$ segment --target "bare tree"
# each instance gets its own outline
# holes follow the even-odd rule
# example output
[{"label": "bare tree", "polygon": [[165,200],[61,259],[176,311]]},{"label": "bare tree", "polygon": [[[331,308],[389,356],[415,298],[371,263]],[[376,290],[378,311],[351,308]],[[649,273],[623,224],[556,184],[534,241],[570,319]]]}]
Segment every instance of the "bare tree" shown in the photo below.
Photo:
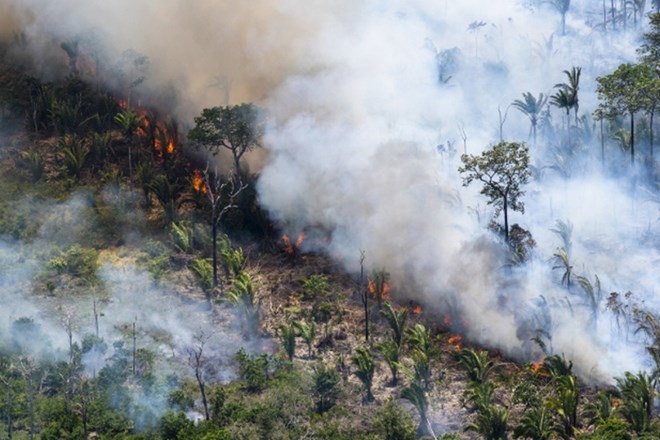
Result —
[{"label": "bare tree", "polygon": [[194,371],[195,377],[197,381],[202,399],[204,410],[205,419],[209,420],[210,416],[207,397],[206,394],[205,371],[204,350],[205,345],[211,337],[213,335],[200,330],[193,338],[194,340],[192,347],[188,349],[189,358],[188,362],[190,366]]},{"label": "bare tree", "polygon": [[239,178],[238,185],[233,177],[226,180],[222,179],[216,167],[213,173],[209,173],[208,163],[204,173],[204,183],[207,196],[211,206],[212,247],[213,271],[213,288],[215,289],[219,286],[218,269],[218,262],[217,239],[219,225],[223,217],[229,210],[237,207],[236,200],[242,191],[247,188],[247,184],[243,184]]}]

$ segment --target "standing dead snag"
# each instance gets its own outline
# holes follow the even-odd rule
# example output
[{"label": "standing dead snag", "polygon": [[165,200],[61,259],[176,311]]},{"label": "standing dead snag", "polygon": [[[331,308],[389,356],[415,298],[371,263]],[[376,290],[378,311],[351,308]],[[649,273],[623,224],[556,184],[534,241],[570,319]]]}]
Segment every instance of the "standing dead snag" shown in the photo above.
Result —
[{"label": "standing dead snag", "polygon": [[239,179],[237,187],[236,181],[232,178],[223,181],[216,168],[212,174],[210,174],[208,164],[203,174],[206,192],[211,208],[212,244],[213,274],[213,288],[215,289],[219,286],[218,271],[218,261],[217,238],[219,224],[223,217],[229,210],[237,207],[236,200],[242,191],[247,188],[247,184],[243,184]]},{"label": "standing dead snag", "polygon": [[362,301],[364,309],[365,321],[365,339],[368,343],[369,337],[369,295],[369,291],[367,283],[365,283],[364,267],[365,255],[365,251],[360,251],[360,273],[356,281],[356,289]]},{"label": "standing dead snag", "polygon": [[192,369],[193,368],[200,392],[204,409],[205,419],[208,420],[210,419],[205,383],[205,363],[203,358],[204,348],[206,344],[212,335],[213,334],[205,334],[202,330],[194,336],[193,346],[188,349],[189,358],[188,362]]}]

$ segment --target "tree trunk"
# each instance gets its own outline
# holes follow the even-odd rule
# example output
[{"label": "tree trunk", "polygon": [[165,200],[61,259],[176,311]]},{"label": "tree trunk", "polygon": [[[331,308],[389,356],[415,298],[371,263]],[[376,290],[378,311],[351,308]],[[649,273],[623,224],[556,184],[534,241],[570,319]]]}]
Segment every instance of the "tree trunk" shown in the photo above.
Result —
[{"label": "tree trunk", "polygon": [[634,137],[634,112],[631,112],[630,117],[630,126],[631,134],[630,138],[631,156],[631,165],[634,165],[634,144],[635,146]]},{"label": "tree trunk", "polygon": [[504,216],[504,218],[505,240],[508,245],[509,242],[509,237],[508,216],[508,191],[504,196],[503,206]]},{"label": "tree trunk", "polygon": [[219,283],[218,278],[218,265],[217,242],[218,225],[217,218],[217,214],[214,206],[212,214],[212,249],[213,271],[213,289],[217,288]]},{"label": "tree trunk", "polygon": [[649,120],[650,120],[649,124],[649,128],[650,132],[649,131],[650,151],[650,157],[653,158],[654,154],[654,137],[653,124],[654,112],[653,109],[650,113]]},{"label": "tree trunk", "polygon": [[201,377],[200,372],[198,367],[195,374],[198,382],[205,414],[205,420],[210,420],[210,418],[207,399],[205,389],[205,385]]},{"label": "tree trunk", "polygon": [[604,170],[605,154],[605,144],[604,139],[603,124],[603,120],[601,117],[600,122],[600,127],[601,147],[601,157],[602,167]]}]

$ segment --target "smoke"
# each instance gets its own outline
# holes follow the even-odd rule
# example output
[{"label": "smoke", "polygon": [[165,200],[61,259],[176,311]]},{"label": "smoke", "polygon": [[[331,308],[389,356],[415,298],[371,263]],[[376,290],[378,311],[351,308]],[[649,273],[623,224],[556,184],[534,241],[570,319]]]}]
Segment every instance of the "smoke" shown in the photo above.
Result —
[{"label": "smoke", "polygon": [[[320,1],[310,4],[294,0],[187,2],[181,0],[128,2],[22,0],[5,2],[0,8],[7,32],[25,32],[34,68],[43,75],[63,75],[67,69],[67,56],[58,44],[77,37],[89,51],[103,55],[102,69],[110,71],[127,48],[149,57],[148,76],[134,91],[141,96],[171,96],[166,109],[188,123],[204,107],[251,101],[267,107],[270,117],[265,143],[268,155],[258,183],[260,202],[283,228],[294,234],[303,229],[321,234],[316,244],[354,272],[362,250],[370,268],[390,271],[400,298],[414,298],[426,304],[426,314],[435,317],[448,313],[469,338],[523,359],[538,357],[538,347],[530,341],[538,328],[549,332],[552,350],[573,359],[583,376],[604,379],[647,366],[641,341],[616,325],[616,319],[603,307],[608,293],[631,291],[656,312],[656,282],[650,269],[657,260],[657,203],[621,170],[618,178],[600,171],[598,134],[589,115],[596,108],[595,79],[620,63],[634,59],[638,32],[620,33],[603,32],[599,7],[585,0],[571,2],[566,35],[561,37],[559,13],[541,2],[502,0],[485,9],[482,1]],[[510,268],[505,249],[486,228],[493,213],[475,187],[463,188],[457,171],[460,152],[475,154],[499,140],[529,140],[529,120],[509,104],[525,92],[551,94],[555,84],[567,80],[561,71],[581,65],[580,111],[588,116],[583,125],[592,131],[575,157],[561,156],[557,148],[565,115],[556,108],[539,128],[539,141],[530,147],[537,178],[527,187],[525,214],[513,213],[510,220],[531,231],[538,246],[526,265]],[[601,280],[603,295],[595,328],[579,288],[567,289],[552,257],[564,243],[553,230],[558,219],[573,224],[571,258],[574,274]],[[613,144],[607,143],[607,166],[624,170],[625,163]],[[153,324],[175,318],[154,314]]]}]

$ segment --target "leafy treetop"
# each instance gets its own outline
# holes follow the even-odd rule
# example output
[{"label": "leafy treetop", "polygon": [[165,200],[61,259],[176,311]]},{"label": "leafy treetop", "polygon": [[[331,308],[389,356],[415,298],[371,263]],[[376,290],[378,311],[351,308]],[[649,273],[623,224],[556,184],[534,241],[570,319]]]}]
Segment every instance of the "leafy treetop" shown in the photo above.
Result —
[{"label": "leafy treetop", "polygon": [[480,193],[489,198],[488,204],[494,206],[496,210],[495,215],[504,212],[505,241],[509,241],[508,214],[508,208],[524,213],[524,203],[519,199],[525,194],[521,187],[528,182],[531,175],[529,167],[529,155],[527,146],[523,143],[509,142],[501,142],[477,156],[464,154],[460,157],[463,164],[458,171],[463,174],[463,186],[467,186],[475,180],[484,184]]}]

